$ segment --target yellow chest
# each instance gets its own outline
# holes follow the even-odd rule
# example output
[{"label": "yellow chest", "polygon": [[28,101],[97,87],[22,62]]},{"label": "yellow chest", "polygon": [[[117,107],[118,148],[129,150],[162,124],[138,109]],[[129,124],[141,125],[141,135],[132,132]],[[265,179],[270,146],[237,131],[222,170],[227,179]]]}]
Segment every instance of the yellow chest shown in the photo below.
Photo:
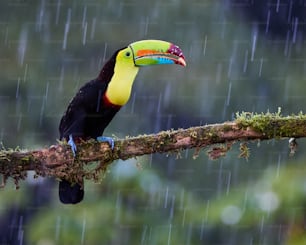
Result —
[{"label": "yellow chest", "polygon": [[112,104],[121,106],[125,105],[128,101],[130,97],[133,83],[138,72],[139,68],[134,66],[115,66],[114,71],[113,77],[112,78],[108,85],[107,91],[106,92],[106,96],[108,99]]}]

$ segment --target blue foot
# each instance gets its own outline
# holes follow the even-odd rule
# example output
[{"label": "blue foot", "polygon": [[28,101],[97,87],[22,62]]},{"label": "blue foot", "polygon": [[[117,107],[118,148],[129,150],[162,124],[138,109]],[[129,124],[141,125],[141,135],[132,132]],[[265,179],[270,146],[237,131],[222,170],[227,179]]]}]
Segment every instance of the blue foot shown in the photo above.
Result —
[{"label": "blue foot", "polygon": [[68,144],[72,147],[71,148],[74,158],[76,155],[77,147],[76,146],[73,139],[72,135],[70,133],[69,138]]},{"label": "blue foot", "polygon": [[98,138],[97,136],[97,141],[102,142],[107,142],[110,146],[113,151],[114,147],[114,139],[110,137],[100,136]]}]

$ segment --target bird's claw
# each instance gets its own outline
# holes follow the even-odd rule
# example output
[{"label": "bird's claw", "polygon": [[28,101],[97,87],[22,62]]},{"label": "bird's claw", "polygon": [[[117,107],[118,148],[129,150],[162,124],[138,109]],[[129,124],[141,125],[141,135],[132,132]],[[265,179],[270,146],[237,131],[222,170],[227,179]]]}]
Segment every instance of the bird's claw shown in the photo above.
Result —
[{"label": "bird's claw", "polygon": [[74,158],[76,155],[77,148],[75,143],[74,142],[72,135],[70,133],[69,138],[68,144],[72,147],[71,148]]},{"label": "bird's claw", "polygon": [[98,138],[97,136],[97,141],[102,142],[107,142],[110,146],[113,151],[114,147],[114,139],[110,137],[100,136]]}]

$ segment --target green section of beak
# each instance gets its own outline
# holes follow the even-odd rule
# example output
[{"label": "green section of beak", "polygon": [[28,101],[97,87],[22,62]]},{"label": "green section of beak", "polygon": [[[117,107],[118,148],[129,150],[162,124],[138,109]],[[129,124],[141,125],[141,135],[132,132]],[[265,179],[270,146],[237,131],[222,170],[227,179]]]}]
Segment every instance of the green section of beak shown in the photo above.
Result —
[{"label": "green section of beak", "polygon": [[176,64],[186,66],[185,58],[183,54],[181,49],[177,46],[173,44],[166,41],[158,40],[144,40],[138,41],[133,43],[129,45],[132,49],[133,53],[134,62],[136,66],[144,66],[160,64]]}]

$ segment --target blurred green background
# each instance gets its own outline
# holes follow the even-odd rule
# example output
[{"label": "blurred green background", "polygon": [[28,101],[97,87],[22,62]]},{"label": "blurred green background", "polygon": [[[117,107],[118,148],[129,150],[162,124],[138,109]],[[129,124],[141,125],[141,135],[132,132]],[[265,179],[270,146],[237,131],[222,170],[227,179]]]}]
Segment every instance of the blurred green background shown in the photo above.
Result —
[{"label": "blurred green background", "polygon": [[[118,114],[107,129],[104,135],[122,137],[148,133],[232,120],[237,111],[261,112],[276,111],[281,107],[283,115],[304,111],[306,86],[305,37],[306,1],[191,0],[149,1],[132,0],[18,1],[1,0],[0,8],[0,141],[9,148],[35,149],[55,144],[58,137],[58,123],[70,100],[82,84],[96,77],[103,64],[114,51],[134,41],[144,39],[161,39],[173,42],[183,48],[188,67],[166,66],[143,68],[137,77],[129,103]],[[87,181],[85,201],[75,206],[64,206],[58,201],[56,181],[51,179],[34,179],[31,175],[16,191],[11,181],[0,193],[0,244],[35,244],[39,245],[68,244],[271,244],[306,244],[305,218],[306,191],[305,140],[299,140],[299,152],[289,158],[288,141],[249,142],[251,155],[248,161],[238,158],[240,146],[235,146],[225,157],[215,161],[209,160],[203,149],[197,159],[193,159],[193,149],[182,153],[178,160],[176,155],[152,155],[113,164],[99,185]]]}]

